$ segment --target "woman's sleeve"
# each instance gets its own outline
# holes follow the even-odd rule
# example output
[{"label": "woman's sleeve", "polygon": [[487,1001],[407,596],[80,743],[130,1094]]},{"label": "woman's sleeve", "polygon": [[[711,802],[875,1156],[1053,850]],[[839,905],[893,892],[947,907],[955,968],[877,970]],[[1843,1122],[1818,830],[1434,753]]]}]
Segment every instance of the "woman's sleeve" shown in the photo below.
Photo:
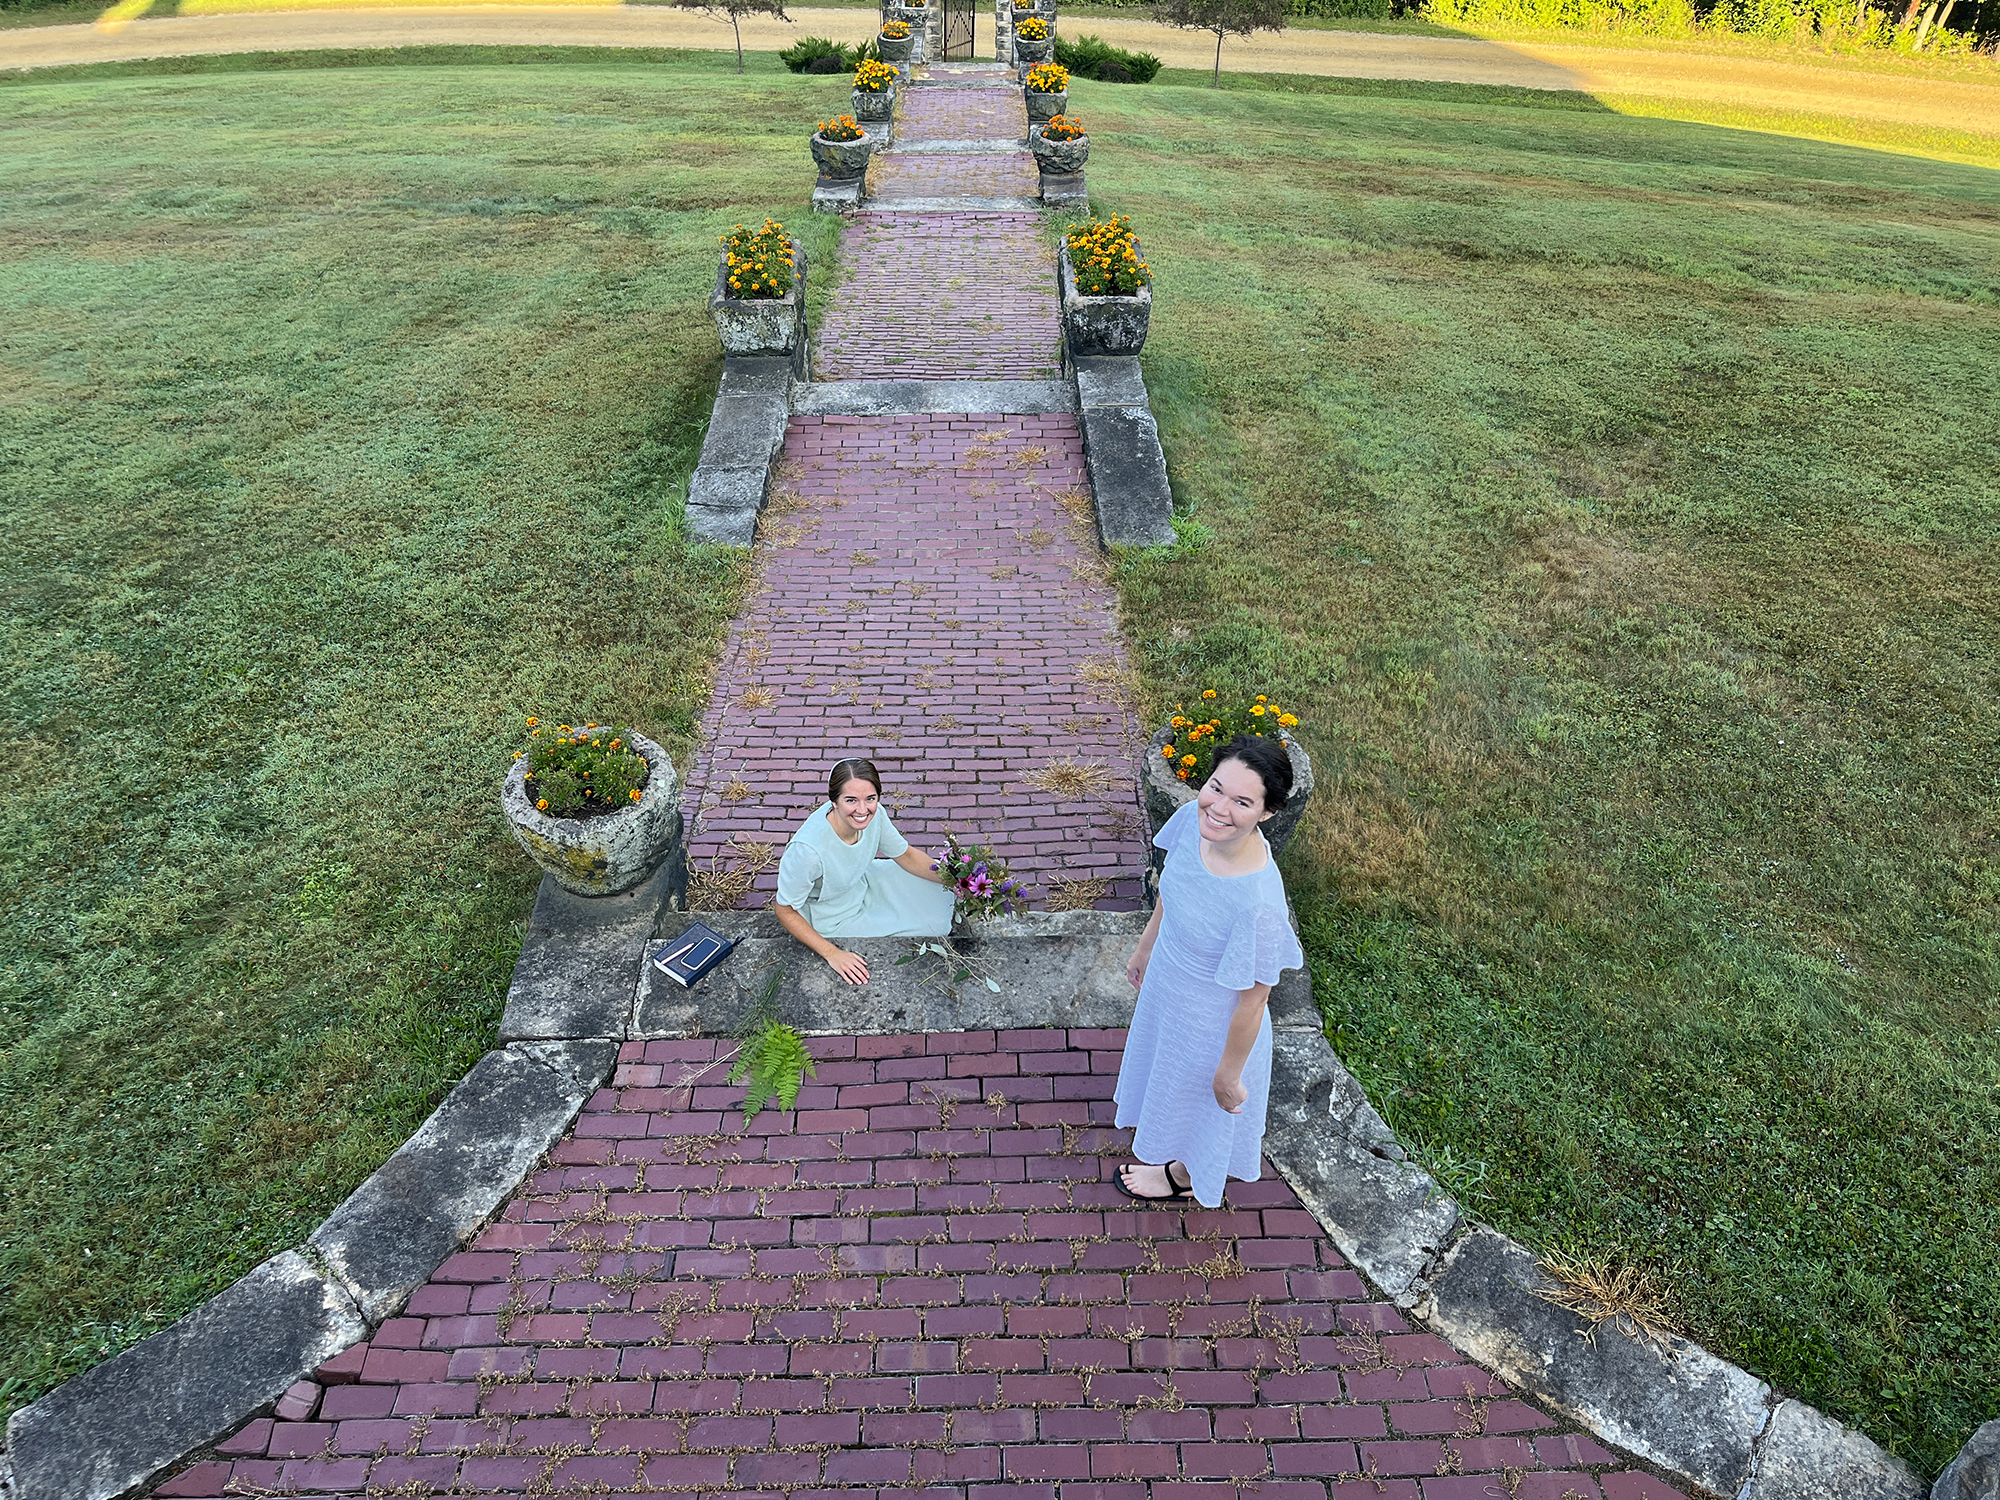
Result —
[{"label": "woman's sleeve", "polygon": [[877,852],[878,856],[893,859],[900,857],[910,846],[907,840],[896,827],[885,811],[878,814],[882,825],[880,832]]},{"label": "woman's sleeve", "polygon": [[1197,804],[1192,800],[1176,810],[1162,826],[1152,841],[1154,846],[1169,852],[1175,848],[1198,814]]},{"label": "woman's sleeve", "polygon": [[1259,984],[1275,984],[1285,969],[1304,967],[1304,955],[1284,907],[1260,904],[1239,914],[1231,928],[1215,974],[1215,983],[1229,990],[1242,991]]},{"label": "woman's sleeve", "polygon": [[823,864],[817,852],[802,839],[794,838],[787,846],[779,862],[775,902],[799,910],[816,895],[823,875]]}]

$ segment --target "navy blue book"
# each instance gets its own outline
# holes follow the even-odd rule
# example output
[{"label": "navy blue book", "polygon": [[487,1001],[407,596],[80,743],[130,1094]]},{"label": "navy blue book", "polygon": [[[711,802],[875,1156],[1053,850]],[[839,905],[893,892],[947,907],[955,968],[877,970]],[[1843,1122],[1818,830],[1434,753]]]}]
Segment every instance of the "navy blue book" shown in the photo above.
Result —
[{"label": "navy blue book", "polygon": [[727,957],[736,943],[723,937],[704,924],[696,921],[674,939],[656,945],[651,956],[652,966],[683,987],[691,987]]}]

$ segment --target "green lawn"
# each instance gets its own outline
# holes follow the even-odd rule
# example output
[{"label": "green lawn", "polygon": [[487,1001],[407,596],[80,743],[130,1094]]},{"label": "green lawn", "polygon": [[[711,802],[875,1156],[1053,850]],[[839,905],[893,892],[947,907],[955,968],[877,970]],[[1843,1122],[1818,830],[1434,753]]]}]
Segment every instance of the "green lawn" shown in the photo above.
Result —
[{"label": "green lawn", "polygon": [[[1334,1036],[1389,1117],[1476,1212],[1532,1243],[1648,1266],[1692,1334],[1934,1469],[2000,1402],[2000,744],[2000,175],[1976,168],[1577,108],[1574,99],[1320,83],[1310,92],[1077,84],[1101,208],[1134,213],[1160,281],[1148,367],[1185,515],[1180,549],[1120,564],[1129,624],[1153,706],[1208,678],[1254,682],[1305,713],[1324,787],[1288,865]],[[496,67],[438,48],[440,67],[165,63],[0,87],[9,150],[0,161],[0,499],[8,784],[0,1107],[0,1376],[10,1406],[165,1321],[304,1231],[410,1129],[489,1038],[533,882],[493,807],[515,726],[527,712],[626,718],[684,748],[741,572],[683,537],[678,501],[719,361],[702,304],[720,230],[769,211],[804,222],[804,126],[841,100],[843,82],[668,55]]]},{"label": "green lawn", "polygon": [[[685,537],[680,501],[721,363],[706,305],[720,233],[742,218],[795,213],[811,177],[803,124],[844,98],[846,82],[762,72],[740,82],[704,55],[663,66],[384,68],[75,81],[0,88],[0,536],[0,739],[8,765],[0,871],[0,1390],[10,1407],[175,1316],[304,1233],[420,1121],[492,1036],[535,878],[497,813],[497,785],[524,714],[627,719],[678,748],[688,747],[721,631],[742,594],[741,564]],[[815,257],[831,245],[824,221],[806,227]]]},{"label": "green lawn", "polygon": [[1324,781],[1287,868],[1336,1045],[1401,1133],[1477,1213],[1530,1243],[1649,1267],[1691,1334],[1935,1471],[2000,1403],[2000,492],[2000,173],[1690,124],[1450,100],[1077,84],[1070,105],[1092,124],[1095,203],[1133,215],[1159,282],[1146,365],[1186,521],[1177,554],[1122,564],[1127,619],[1154,710],[1211,680],[1253,685],[1303,713]]}]

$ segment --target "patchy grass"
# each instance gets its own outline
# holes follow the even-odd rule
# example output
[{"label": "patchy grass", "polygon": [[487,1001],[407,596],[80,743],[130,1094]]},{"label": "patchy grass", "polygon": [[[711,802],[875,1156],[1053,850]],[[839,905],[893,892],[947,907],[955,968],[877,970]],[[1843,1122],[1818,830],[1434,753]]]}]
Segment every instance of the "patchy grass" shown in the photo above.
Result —
[{"label": "patchy grass", "polygon": [[1119,563],[1127,624],[1151,712],[1207,680],[1267,690],[1301,713],[1324,780],[1287,864],[1332,1037],[1386,1116],[1478,1215],[1574,1263],[1630,1268],[1699,1339],[1935,1471],[2000,1401],[2000,480],[2000,176],[1984,170],[1703,126],[1466,101],[1082,84],[1071,103],[1092,124],[1096,208],[1133,214],[1158,280],[1147,366],[1182,510],[1180,547]]},{"label": "patchy grass", "polygon": [[739,561],[687,538],[680,504],[721,362],[705,306],[722,231],[768,213],[789,219],[827,267],[834,225],[805,213],[804,125],[845,97],[845,80],[735,75],[714,64],[318,69],[23,83],[0,91],[8,149],[0,161],[0,501],[6,844],[0,852],[0,1387],[10,1408],[172,1318],[302,1234],[395,1147],[490,1040],[536,878],[498,816],[497,785],[526,714],[629,720],[679,750],[690,745],[722,631],[746,584]]}]

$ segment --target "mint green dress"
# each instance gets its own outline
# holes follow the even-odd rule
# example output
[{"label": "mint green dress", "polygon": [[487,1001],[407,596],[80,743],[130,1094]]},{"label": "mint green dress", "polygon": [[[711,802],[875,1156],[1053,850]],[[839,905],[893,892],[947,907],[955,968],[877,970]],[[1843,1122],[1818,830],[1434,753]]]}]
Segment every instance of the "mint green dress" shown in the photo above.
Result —
[{"label": "mint green dress", "polygon": [[955,899],[938,884],[920,877],[891,862],[910,847],[884,811],[878,810],[852,846],[843,841],[827,819],[833,805],[824,802],[791,837],[778,866],[777,903],[799,910],[816,932],[829,939],[901,936],[945,936],[950,930]]}]

